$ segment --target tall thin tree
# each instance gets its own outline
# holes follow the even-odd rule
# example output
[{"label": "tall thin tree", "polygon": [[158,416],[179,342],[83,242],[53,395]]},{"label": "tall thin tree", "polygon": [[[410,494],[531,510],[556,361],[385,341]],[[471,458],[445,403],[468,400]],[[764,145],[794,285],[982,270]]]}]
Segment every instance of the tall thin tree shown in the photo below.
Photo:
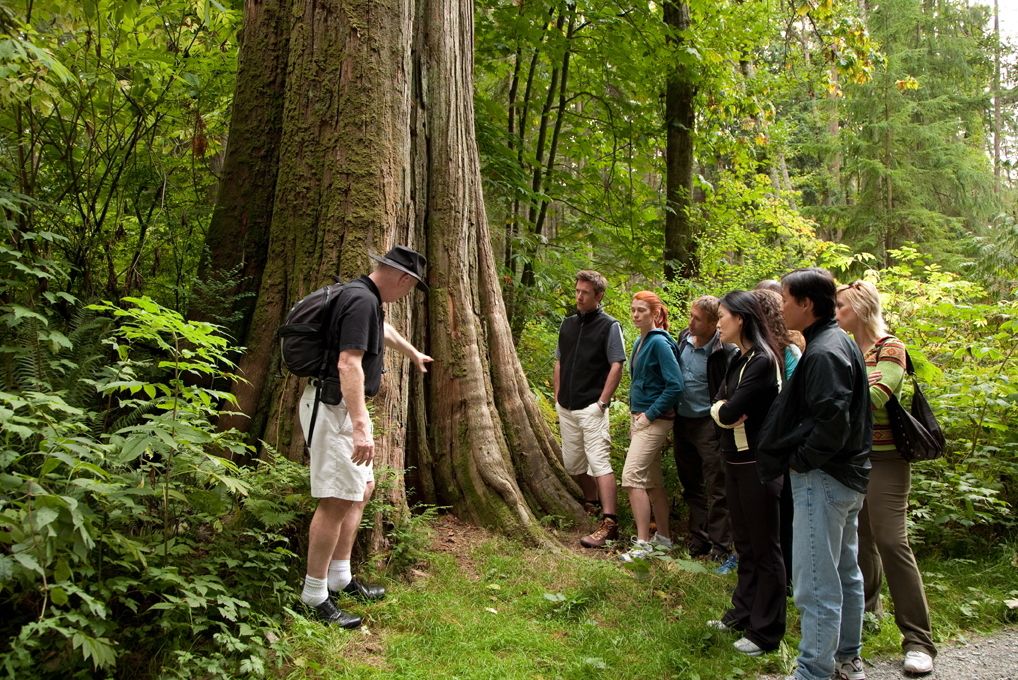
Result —
[{"label": "tall thin tree", "polygon": [[[666,154],[666,204],[664,246],[664,275],[667,280],[694,276],[697,268],[693,227],[689,212],[693,188],[695,114],[694,102],[696,91],[692,70],[678,59],[667,76],[665,98]],[[685,33],[691,26],[689,5],[682,0],[666,0],[663,7],[665,24],[669,29],[669,43],[679,46],[686,40]]]}]

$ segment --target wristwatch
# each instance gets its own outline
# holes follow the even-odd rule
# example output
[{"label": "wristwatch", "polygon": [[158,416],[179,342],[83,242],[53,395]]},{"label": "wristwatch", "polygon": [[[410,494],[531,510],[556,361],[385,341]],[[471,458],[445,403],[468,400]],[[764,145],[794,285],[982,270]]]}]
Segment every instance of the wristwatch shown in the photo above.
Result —
[{"label": "wristwatch", "polygon": [[610,401],[608,402],[603,402],[599,400],[598,399],[597,404],[602,411],[603,411],[607,410],[610,405]]}]

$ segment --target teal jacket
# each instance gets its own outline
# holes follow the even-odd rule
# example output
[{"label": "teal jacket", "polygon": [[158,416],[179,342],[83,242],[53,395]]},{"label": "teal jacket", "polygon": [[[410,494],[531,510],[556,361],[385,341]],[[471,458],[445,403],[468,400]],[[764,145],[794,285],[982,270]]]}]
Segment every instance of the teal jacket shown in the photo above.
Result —
[{"label": "teal jacket", "polygon": [[675,342],[666,331],[659,329],[650,330],[642,344],[637,338],[631,356],[631,364],[630,409],[632,413],[644,413],[648,420],[653,421],[662,415],[671,412],[674,416],[674,409],[684,386],[682,374],[673,349]]}]

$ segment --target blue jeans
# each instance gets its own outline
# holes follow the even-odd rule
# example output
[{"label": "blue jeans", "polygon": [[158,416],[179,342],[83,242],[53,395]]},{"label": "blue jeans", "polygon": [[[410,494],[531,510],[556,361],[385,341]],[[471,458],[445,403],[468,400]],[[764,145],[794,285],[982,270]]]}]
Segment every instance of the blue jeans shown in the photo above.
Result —
[{"label": "blue jeans", "polygon": [[801,639],[795,677],[800,680],[829,680],[834,673],[836,661],[849,660],[860,655],[864,606],[863,578],[858,563],[858,517],[865,495],[849,488],[819,469],[804,473],[790,472],[794,508],[793,525],[793,591],[801,622]]}]

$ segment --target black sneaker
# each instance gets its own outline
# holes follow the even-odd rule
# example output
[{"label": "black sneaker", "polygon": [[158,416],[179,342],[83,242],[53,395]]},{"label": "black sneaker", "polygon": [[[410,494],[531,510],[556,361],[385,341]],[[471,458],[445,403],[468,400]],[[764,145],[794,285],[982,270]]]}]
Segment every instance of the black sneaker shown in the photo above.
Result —
[{"label": "black sneaker", "polygon": [[337,625],[345,629],[355,629],[360,627],[362,621],[361,617],[345,612],[336,607],[331,598],[328,598],[320,604],[314,607],[306,605],[314,614],[313,618],[330,625]]}]

